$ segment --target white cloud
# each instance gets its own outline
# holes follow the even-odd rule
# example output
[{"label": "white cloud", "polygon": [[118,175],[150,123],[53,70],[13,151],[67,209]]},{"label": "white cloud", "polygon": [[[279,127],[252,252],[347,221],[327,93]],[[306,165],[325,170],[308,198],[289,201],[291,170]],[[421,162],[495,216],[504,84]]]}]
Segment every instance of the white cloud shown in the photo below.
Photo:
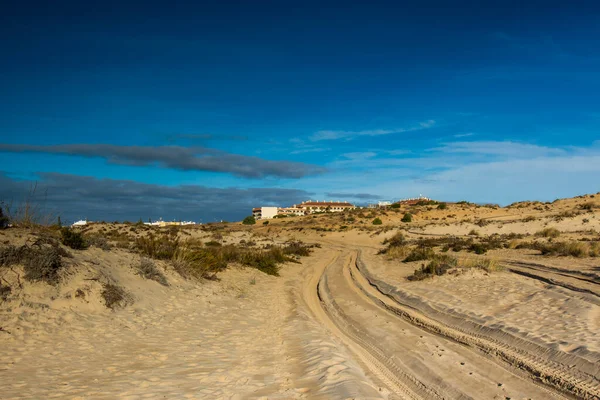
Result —
[{"label": "white cloud", "polygon": [[559,155],[567,153],[564,149],[541,146],[529,144],[507,141],[476,141],[466,142],[455,142],[447,143],[440,147],[430,149],[427,151],[433,151],[447,153],[467,153],[475,155],[491,155],[519,157],[524,156],[529,157],[533,157],[545,155]]},{"label": "white cloud", "polygon": [[435,120],[426,120],[428,121],[421,122],[417,125],[409,128],[387,129],[364,130],[358,131],[332,130],[324,130],[318,131],[310,137],[310,141],[335,140],[340,139],[351,140],[361,136],[377,136],[417,131],[427,129],[434,127],[436,122]]}]

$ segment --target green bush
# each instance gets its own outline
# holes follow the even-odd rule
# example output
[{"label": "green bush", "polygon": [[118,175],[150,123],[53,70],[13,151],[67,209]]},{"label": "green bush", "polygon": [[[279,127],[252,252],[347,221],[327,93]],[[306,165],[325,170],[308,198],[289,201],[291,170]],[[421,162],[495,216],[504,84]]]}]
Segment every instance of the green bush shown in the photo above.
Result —
[{"label": "green bush", "polygon": [[447,204],[445,203],[440,203],[437,208],[441,210],[443,210],[447,209]]},{"label": "green bush", "polygon": [[382,224],[382,220],[379,218],[375,218],[372,222],[373,225],[380,225]]},{"label": "green bush", "polygon": [[393,203],[391,206],[391,208],[395,209],[399,209],[401,207],[400,203]]},{"label": "green bush", "polygon": [[401,221],[407,223],[412,222],[412,214],[406,212],[401,220]]},{"label": "green bush", "polygon": [[269,221],[265,221],[264,220],[263,225],[268,225],[269,223]]},{"label": "green bush", "polygon": [[245,225],[251,225],[256,224],[256,221],[254,216],[248,216],[241,222]]},{"label": "green bush", "polygon": [[86,248],[86,244],[83,237],[81,233],[75,231],[67,227],[63,227],[65,228],[61,228],[61,240],[64,245],[73,249],[81,250]]}]

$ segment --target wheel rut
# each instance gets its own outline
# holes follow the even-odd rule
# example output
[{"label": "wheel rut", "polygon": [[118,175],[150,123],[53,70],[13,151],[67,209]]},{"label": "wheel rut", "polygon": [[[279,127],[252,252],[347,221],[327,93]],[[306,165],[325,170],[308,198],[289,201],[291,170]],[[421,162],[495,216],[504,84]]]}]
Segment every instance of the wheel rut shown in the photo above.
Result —
[{"label": "wheel rut", "polygon": [[597,389],[585,376],[572,376],[561,370],[560,365],[547,365],[541,360],[528,358],[517,350],[483,337],[449,327],[424,315],[411,306],[402,304],[369,274],[360,257],[360,251],[330,244],[336,256],[315,272],[305,289],[304,295],[317,319],[323,324],[356,355],[364,369],[390,393],[389,398],[424,399],[446,398],[461,399],[496,398],[567,398],[573,396],[592,399],[598,398]]}]

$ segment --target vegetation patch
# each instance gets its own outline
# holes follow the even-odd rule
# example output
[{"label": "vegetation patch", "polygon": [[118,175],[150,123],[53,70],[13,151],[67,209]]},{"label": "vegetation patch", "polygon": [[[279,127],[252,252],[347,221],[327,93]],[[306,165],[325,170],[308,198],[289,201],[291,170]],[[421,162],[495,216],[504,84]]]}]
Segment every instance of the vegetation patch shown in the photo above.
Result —
[{"label": "vegetation patch", "polygon": [[169,286],[168,282],[165,276],[158,268],[153,261],[147,258],[142,257],[138,266],[137,267],[137,273],[146,279],[154,280],[164,286]]},{"label": "vegetation patch", "polygon": [[406,212],[401,220],[403,222],[408,223],[412,222],[412,214]]},{"label": "vegetation patch", "polygon": [[103,290],[101,294],[105,302],[106,307],[112,310],[124,307],[131,301],[129,294],[121,287],[111,283],[107,283],[103,285]]},{"label": "vegetation patch", "polygon": [[254,216],[246,216],[242,222],[245,225],[252,225],[256,224],[256,220]]},{"label": "vegetation patch", "polygon": [[535,236],[540,237],[552,238],[556,238],[560,236],[561,233],[558,229],[549,227],[551,228],[546,228],[542,230],[535,233]]},{"label": "vegetation patch", "polygon": [[66,246],[76,250],[81,250],[87,247],[82,234],[73,230],[73,229],[64,226],[61,230],[61,242]]},{"label": "vegetation patch", "polygon": [[92,234],[87,234],[83,236],[84,242],[86,247],[96,247],[101,249],[105,251],[108,251],[112,249],[112,247],[109,242],[107,238],[103,235],[99,233],[94,233]]},{"label": "vegetation patch", "polygon": [[62,256],[69,256],[69,254],[59,247],[44,245],[30,246],[24,245],[20,247],[8,246],[0,249],[0,266],[9,267],[13,265],[23,265],[25,274],[24,278],[29,281],[42,281],[55,286],[59,281],[59,273],[63,267],[62,260]]},{"label": "vegetation patch", "polygon": [[373,225],[380,225],[382,224],[382,220],[379,218],[375,218],[372,222]]}]

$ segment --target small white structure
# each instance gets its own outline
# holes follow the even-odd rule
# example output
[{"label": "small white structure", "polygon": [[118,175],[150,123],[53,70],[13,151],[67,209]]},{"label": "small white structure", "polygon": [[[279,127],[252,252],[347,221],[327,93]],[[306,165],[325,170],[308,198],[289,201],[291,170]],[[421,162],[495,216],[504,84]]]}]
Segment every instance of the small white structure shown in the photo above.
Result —
[{"label": "small white structure", "polygon": [[88,224],[88,221],[86,220],[79,220],[72,224],[73,227],[78,226],[84,226]]},{"label": "small white structure", "polygon": [[252,213],[252,214],[255,218],[256,219],[270,219],[274,217],[278,214],[278,207],[260,207],[256,208],[253,208]]},{"label": "small white structure", "polygon": [[386,207],[391,205],[392,204],[391,201],[379,201],[378,203],[378,207]]}]

